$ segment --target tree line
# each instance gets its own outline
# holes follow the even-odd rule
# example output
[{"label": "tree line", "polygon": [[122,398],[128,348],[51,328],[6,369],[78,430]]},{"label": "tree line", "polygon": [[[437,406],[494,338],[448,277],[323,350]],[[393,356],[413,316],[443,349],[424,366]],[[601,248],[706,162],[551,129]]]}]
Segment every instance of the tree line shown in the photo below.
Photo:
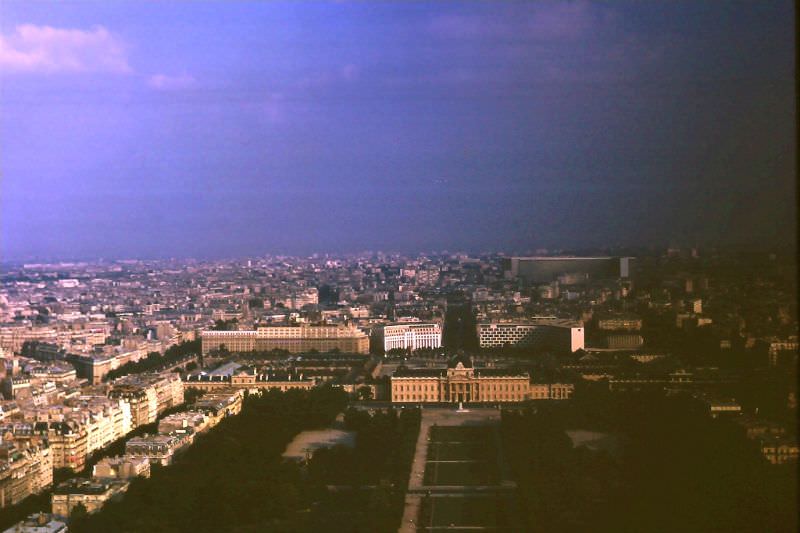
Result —
[{"label": "tree line", "polygon": [[305,429],[327,427],[347,403],[347,394],[338,389],[323,387],[308,391],[266,392],[261,396],[248,396],[239,415],[226,418],[215,429],[197,437],[194,444],[171,466],[164,468],[154,466],[149,479],[135,478],[121,501],[107,503],[98,513],[70,522],[70,531],[81,532],[201,531],[291,531],[298,515],[308,511],[310,498],[303,481],[303,474],[299,465],[281,460],[281,454],[293,437]]},{"label": "tree line", "polygon": [[546,405],[502,414],[502,433],[506,455],[518,483],[520,502],[530,531],[691,531],[796,531],[797,521],[795,514],[796,474],[794,468],[768,465],[755,444],[744,437],[730,420],[711,419],[688,398],[652,393],[630,393],[598,398],[594,410],[602,413],[602,426],[613,430],[619,439],[619,451],[613,454],[574,446],[566,431],[578,419],[567,405]]},{"label": "tree line", "polygon": [[281,453],[300,431],[330,427],[337,414],[343,411],[347,403],[347,394],[337,388],[321,387],[308,391],[266,392],[261,396],[247,396],[240,415],[227,418],[208,433],[197,437],[195,444],[180,456],[174,465],[165,468],[153,466],[150,479],[134,479],[121,501],[107,503],[100,511],[91,515],[80,514],[70,522],[70,530],[78,533],[114,531],[119,532],[158,531],[162,532],[233,531],[343,531],[368,532],[397,531],[403,510],[404,497],[420,423],[419,410],[365,412],[349,409],[344,418],[344,428],[354,432],[354,447],[339,446],[318,450],[305,462],[284,460]]},{"label": "tree line", "polygon": [[330,531],[331,523],[338,523],[341,531],[368,532],[395,532],[399,527],[404,507],[405,495],[421,419],[420,409],[405,409],[399,412],[392,409],[369,412],[350,408],[345,415],[345,428],[355,433],[355,447],[340,446],[318,450],[309,462],[307,472],[309,485],[320,492],[319,505],[302,526],[302,531]]},{"label": "tree line", "polygon": [[185,341],[179,344],[172,346],[166,350],[163,356],[158,352],[151,352],[144,358],[137,361],[132,361],[108,372],[104,378],[106,382],[126,375],[157,371],[164,367],[174,364],[185,358],[186,356],[201,353],[201,342],[199,339],[194,341]]}]

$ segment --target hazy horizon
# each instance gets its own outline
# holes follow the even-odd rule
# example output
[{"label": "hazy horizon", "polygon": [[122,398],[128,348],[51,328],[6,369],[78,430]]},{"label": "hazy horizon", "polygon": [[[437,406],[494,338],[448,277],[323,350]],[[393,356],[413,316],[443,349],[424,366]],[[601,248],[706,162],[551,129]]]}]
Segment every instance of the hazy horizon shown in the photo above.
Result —
[{"label": "hazy horizon", "polygon": [[0,260],[120,258],[223,258],[387,250],[528,250],[670,245],[796,247],[796,176],[794,12],[792,2],[658,3],[653,2],[419,3],[62,3],[4,1],[0,7]]}]

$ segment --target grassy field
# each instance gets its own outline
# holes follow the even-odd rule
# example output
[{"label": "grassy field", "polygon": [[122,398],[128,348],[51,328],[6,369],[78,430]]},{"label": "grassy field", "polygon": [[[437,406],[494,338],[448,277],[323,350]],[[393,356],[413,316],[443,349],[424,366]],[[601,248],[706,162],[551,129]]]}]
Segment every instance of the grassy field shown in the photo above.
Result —
[{"label": "grassy field", "polygon": [[498,483],[498,478],[495,465],[483,461],[481,462],[428,463],[426,466],[425,481],[426,485],[443,485],[447,486],[458,485],[488,485]]},{"label": "grassy field", "polygon": [[424,475],[424,485],[447,488],[448,493],[429,493],[423,498],[418,517],[418,523],[422,531],[472,532],[479,531],[486,532],[513,531],[516,523],[514,517],[519,516],[513,494],[496,492],[475,493],[474,488],[480,486],[491,491],[491,486],[499,486],[502,481],[498,461],[498,441],[495,427],[487,426],[430,426],[429,437]]},{"label": "grassy field", "polygon": [[490,427],[434,426],[431,430],[425,472],[425,485],[488,485],[497,483],[499,478],[496,443]]},{"label": "grassy field", "polygon": [[433,442],[447,442],[451,441],[456,442],[473,442],[491,439],[491,433],[490,429],[484,426],[434,426],[430,428],[430,437]]},{"label": "grassy field", "polygon": [[423,503],[421,524],[426,530],[430,528],[443,529],[450,531],[475,531],[475,528],[483,528],[482,531],[494,531],[509,530],[510,526],[508,519],[511,503],[507,498],[492,496],[442,497],[433,496],[425,499]]},{"label": "grassy field", "polygon": [[487,444],[483,443],[469,442],[465,443],[449,442],[439,442],[435,443],[431,443],[428,448],[427,461],[469,460],[481,457],[485,452],[487,448]]}]

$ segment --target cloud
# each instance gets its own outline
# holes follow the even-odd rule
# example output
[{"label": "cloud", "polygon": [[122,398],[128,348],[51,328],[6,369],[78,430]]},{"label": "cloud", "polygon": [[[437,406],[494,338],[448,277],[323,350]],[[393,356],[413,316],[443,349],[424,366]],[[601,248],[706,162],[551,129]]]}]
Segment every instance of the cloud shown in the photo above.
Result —
[{"label": "cloud", "polygon": [[361,68],[357,65],[348,63],[337,68],[328,68],[308,75],[300,79],[297,84],[302,89],[313,88],[345,83],[352,83],[358,81],[361,75]]},{"label": "cloud", "polygon": [[274,123],[281,123],[285,121],[284,97],[282,93],[270,93],[267,97],[264,106],[265,115],[269,122]]},{"label": "cloud", "polygon": [[5,72],[38,73],[84,73],[82,72],[125,74],[134,71],[128,63],[125,47],[121,40],[102,26],[97,26],[90,30],[56,28],[49,26],[39,26],[27,24],[17,26],[12,34],[7,36],[0,36],[0,67]]},{"label": "cloud", "polygon": [[613,11],[581,1],[565,1],[561,2],[542,2],[525,5],[516,4],[482,13],[454,13],[438,16],[431,20],[428,27],[429,32],[436,36],[451,39],[484,39],[495,40],[555,42],[570,41],[583,38],[591,34],[607,30],[614,19]]},{"label": "cloud", "polygon": [[172,76],[163,74],[156,74],[149,77],[147,83],[150,87],[159,90],[179,90],[188,88],[194,85],[196,81],[194,77],[185,73],[176,76]]},{"label": "cloud", "polygon": [[340,72],[342,79],[349,82],[354,81],[358,78],[360,74],[360,70],[358,66],[353,64],[347,64],[340,69]]},{"label": "cloud", "polygon": [[[664,36],[639,34],[621,24],[622,13],[610,5],[576,1],[543,2],[503,4],[497,9],[462,12],[455,11],[428,19],[426,30],[434,38],[452,46],[454,60],[446,69],[429,75],[431,81],[444,83],[497,82],[504,80],[520,84],[539,82],[592,82],[626,80],[653,70],[653,66],[664,55]],[[480,47],[481,52],[464,59],[457,47],[464,45]]]},{"label": "cloud", "polygon": [[563,2],[554,4],[540,4],[532,14],[525,22],[525,31],[532,36],[552,40],[561,39],[570,40],[580,38],[593,30],[603,27],[608,20],[606,16],[609,12],[601,12],[584,2]]}]

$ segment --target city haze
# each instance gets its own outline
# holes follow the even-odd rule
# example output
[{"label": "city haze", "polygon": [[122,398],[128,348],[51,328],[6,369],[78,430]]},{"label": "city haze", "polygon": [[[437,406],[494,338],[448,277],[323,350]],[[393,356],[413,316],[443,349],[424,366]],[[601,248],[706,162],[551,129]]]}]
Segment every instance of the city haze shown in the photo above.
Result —
[{"label": "city haze", "polygon": [[659,3],[365,3],[310,4],[242,3],[37,3],[6,1],[0,9],[1,134],[0,257],[5,260],[117,257],[224,257],[384,249],[411,252],[434,249],[516,250],[624,245],[795,244],[794,16],[791,2]]}]

